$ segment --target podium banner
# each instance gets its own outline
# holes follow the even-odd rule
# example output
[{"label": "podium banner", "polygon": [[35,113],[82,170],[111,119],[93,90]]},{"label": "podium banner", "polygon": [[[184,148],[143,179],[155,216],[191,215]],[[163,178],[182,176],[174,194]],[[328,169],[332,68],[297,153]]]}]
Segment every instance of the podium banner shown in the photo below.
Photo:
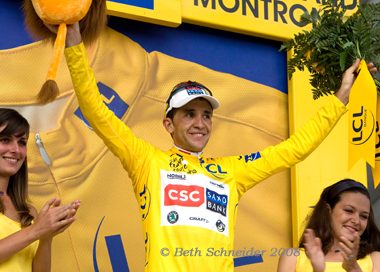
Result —
[{"label": "podium banner", "polygon": [[375,130],[376,128],[375,137],[375,168],[373,172],[374,184],[374,188],[376,189],[380,182],[380,131],[379,127],[380,113],[380,100],[379,102],[380,98],[378,95],[377,98],[377,104],[376,125]]},{"label": "podium banner", "polygon": [[352,88],[350,96],[348,125],[349,133],[349,150],[348,154],[349,162],[349,170],[360,160],[364,160],[373,168],[375,168],[375,151],[376,129],[376,86],[364,60],[362,60],[358,70],[358,76]]}]

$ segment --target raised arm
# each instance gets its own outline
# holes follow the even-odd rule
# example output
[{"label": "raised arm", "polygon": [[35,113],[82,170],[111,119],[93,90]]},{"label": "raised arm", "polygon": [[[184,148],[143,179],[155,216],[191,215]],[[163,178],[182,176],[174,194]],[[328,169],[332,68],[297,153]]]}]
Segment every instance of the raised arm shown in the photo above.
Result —
[{"label": "raised arm", "polygon": [[70,72],[74,88],[81,111],[96,133],[104,142],[111,152],[118,157],[134,182],[136,181],[136,176],[139,176],[138,172],[147,165],[147,159],[152,158],[151,154],[155,149],[152,145],[136,137],[130,128],[113,113],[104,103],[103,98],[98,88],[94,73],[89,63],[83,43],[82,43],[78,24],[68,26],[65,55]]},{"label": "raised arm", "polygon": [[[356,76],[356,70],[360,62],[358,59],[352,66],[345,71],[340,88],[335,95],[328,98],[328,103],[318,111],[314,117],[306,122],[305,124],[286,140],[276,145],[265,148],[260,154],[256,160],[250,161],[246,164],[249,171],[244,170],[242,174],[246,176],[239,180],[248,180],[247,184],[242,184],[242,192],[246,191],[258,182],[268,177],[277,172],[290,167],[303,160],[318,147],[331,131],[339,120],[347,110],[346,105],[348,102],[350,92]],[[377,70],[371,63],[367,66],[372,73]]]}]

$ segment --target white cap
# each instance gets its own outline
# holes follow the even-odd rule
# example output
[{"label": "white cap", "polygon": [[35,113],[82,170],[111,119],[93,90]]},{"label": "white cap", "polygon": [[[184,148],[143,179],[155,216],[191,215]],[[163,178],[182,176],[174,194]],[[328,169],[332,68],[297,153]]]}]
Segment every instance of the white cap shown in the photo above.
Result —
[{"label": "white cap", "polygon": [[211,105],[213,109],[217,109],[220,105],[219,101],[214,97],[213,97],[211,92],[207,88],[201,84],[191,81],[178,84],[173,90],[167,101],[166,115],[174,108],[179,108],[185,105],[194,99],[199,98],[203,98],[207,100]]}]

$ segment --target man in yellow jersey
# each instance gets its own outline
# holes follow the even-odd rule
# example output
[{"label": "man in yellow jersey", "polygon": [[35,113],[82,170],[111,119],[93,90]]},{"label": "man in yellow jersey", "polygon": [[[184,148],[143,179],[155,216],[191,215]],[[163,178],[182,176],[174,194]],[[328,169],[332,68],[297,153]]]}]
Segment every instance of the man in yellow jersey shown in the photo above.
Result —
[{"label": "man in yellow jersey", "polygon": [[[140,209],[145,235],[146,256],[145,271],[234,271],[233,257],[237,254],[233,251],[234,231],[238,201],[246,191],[271,175],[293,165],[307,157],[323,140],[346,111],[349,93],[354,80],[354,73],[359,64],[359,60],[345,72],[341,87],[334,96],[329,97],[327,105],[323,108],[297,132],[284,142],[254,153],[218,158],[206,158],[201,154],[211,135],[213,110],[219,107],[219,102],[206,87],[201,84],[191,81],[182,82],[173,89],[167,101],[167,107],[163,124],[173,139],[174,147],[167,151],[163,151],[143,140],[136,137],[126,124],[117,118],[104,104],[88,61],[77,24],[68,27],[65,55],[81,110],[96,133],[119,159],[131,178]],[[370,71],[377,71],[371,64]]]}]

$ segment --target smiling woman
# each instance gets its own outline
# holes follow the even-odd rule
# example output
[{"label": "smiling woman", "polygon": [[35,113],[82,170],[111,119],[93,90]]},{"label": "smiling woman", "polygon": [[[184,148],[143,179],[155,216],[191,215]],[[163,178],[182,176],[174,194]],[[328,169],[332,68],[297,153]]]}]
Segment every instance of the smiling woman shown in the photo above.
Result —
[{"label": "smiling woman", "polygon": [[27,161],[26,157],[27,151],[27,141],[29,134],[29,125],[26,119],[15,110],[0,108],[0,271],[50,271],[51,264],[50,257],[52,238],[57,234],[69,227],[74,220],[74,216],[79,206],[79,201],[75,201],[68,205],[60,205],[60,200],[54,198],[48,201],[38,215],[35,210],[28,202],[28,196]]},{"label": "smiling woman", "polygon": [[[23,226],[28,226],[33,218],[30,214],[30,210],[26,203],[27,185],[27,173],[26,150],[26,144],[29,132],[29,125],[26,119],[25,119],[15,111],[7,109],[0,109],[0,190],[5,194],[5,198],[0,200],[0,210],[3,214],[6,208],[3,201],[9,197],[13,199],[16,207],[13,207],[18,211],[24,211],[19,214],[22,227]],[[18,217],[17,213],[10,215],[11,218]]]},{"label": "smiling woman", "polygon": [[370,201],[370,196],[366,187],[360,183],[350,179],[344,179],[324,189],[307,223],[304,234],[299,246],[301,249],[297,255],[291,256],[281,256],[278,267],[278,272],[287,271],[312,271],[316,272],[323,271],[379,271],[380,267],[380,232],[375,223],[373,211]]}]

